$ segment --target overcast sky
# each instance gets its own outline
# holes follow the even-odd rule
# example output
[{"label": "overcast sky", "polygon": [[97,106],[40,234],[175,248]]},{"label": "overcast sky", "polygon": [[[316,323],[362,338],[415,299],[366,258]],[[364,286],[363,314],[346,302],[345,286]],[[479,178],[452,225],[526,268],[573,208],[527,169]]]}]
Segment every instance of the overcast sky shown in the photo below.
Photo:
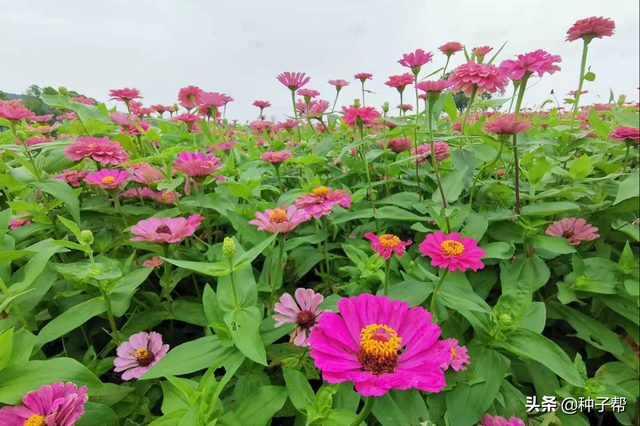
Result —
[{"label": "overcast sky", "polygon": [[[0,5],[0,90],[20,94],[31,84],[56,87],[62,85],[100,100],[107,100],[109,88],[136,87],[141,91],[145,105],[176,103],[178,90],[185,85],[197,85],[207,91],[225,92],[236,100],[228,106],[227,118],[255,120],[258,110],[250,104],[257,99],[270,101],[273,107],[266,112],[267,116],[290,114],[290,92],[274,78],[282,71],[303,71],[312,78],[306,87],[319,90],[324,98],[332,102],[336,91],[326,80],[342,78],[351,81],[356,72],[372,72],[375,78],[367,87],[376,93],[367,96],[367,103],[378,106],[389,100],[392,106],[399,104],[397,92],[383,84],[388,76],[406,72],[397,62],[402,54],[420,48],[435,52],[437,47],[448,41],[458,41],[470,48],[480,45],[500,46],[508,41],[498,61],[540,48],[562,56],[561,72],[546,76],[528,92],[524,103],[530,107],[547,99],[551,88],[561,97],[577,87],[582,42],[564,42],[566,30],[578,19],[596,15],[613,18],[617,25],[615,36],[591,42],[588,63],[597,75],[595,83],[587,82],[585,102],[608,102],[610,86],[616,94],[626,93],[630,99],[638,99],[639,71],[639,0],[396,0],[223,0],[120,0],[98,1],[74,0],[1,0]],[[339,104],[350,103],[360,94],[358,81],[341,92]],[[427,66],[427,72],[444,66],[445,56],[437,52],[434,61]],[[464,62],[463,54],[452,57],[452,66]]]}]

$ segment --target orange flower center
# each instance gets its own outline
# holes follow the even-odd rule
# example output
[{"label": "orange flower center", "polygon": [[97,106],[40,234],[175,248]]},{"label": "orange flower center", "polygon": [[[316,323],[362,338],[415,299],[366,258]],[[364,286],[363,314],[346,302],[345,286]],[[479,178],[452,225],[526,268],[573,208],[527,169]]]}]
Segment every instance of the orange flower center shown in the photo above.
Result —
[{"label": "orange flower center", "polygon": [[281,155],[282,154],[275,152],[277,153],[273,153],[272,156],[276,158],[280,157]]},{"label": "orange flower center", "polygon": [[382,247],[392,249],[398,246],[400,242],[400,238],[392,234],[385,234],[379,237],[379,239],[380,243]]},{"label": "orange flower center", "polygon": [[24,426],[46,426],[45,420],[45,416],[43,416],[39,414],[34,414],[31,416],[25,421]]},{"label": "orange flower center", "polygon": [[271,219],[269,220],[273,223],[281,223],[286,221],[286,211],[282,209],[275,209],[270,212]]},{"label": "orange flower center", "polygon": [[140,364],[145,366],[150,364],[154,361],[154,356],[151,352],[146,349],[138,349],[136,352],[136,358],[139,363]]},{"label": "orange flower center", "polygon": [[115,182],[115,178],[112,176],[106,176],[102,178],[102,182],[107,183],[113,183]]},{"label": "orange flower center", "polygon": [[360,352],[357,355],[358,362],[362,365],[365,370],[377,375],[384,373],[393,373],[398,364],[398,352],[401,347],[402,338],[398,337],[395,330],[385,325],[371,324],[361,330]]},{"label": "orange flower center", "polygon": [[87,146],[91,147],[94,147],[94,144],[92,143]]},{"label": "orange flower center", "polygon": [[170,193],[165,193],[160,196],[164,199],[170,199],[172,194]]},{"label": "orange flower center", "polygon": [[451,348],[451,351],[450,349],[452,356],[452,358],[455,358],[457,355],[457,350],[456,352],[455,348]]},{"label": "orange flower center", "polygon": [[329,191],[327,187],[318,187],[313,190],[313,192],[314,196],[326,198],[328,194],[328,190]]},{"label": "orange flower center", "polygon": [[448,256],[454,256],[456,257],[461,255],[464,251],[464,245],[458,241],[452,240],[446,240],[441,244],[441,248],[444,254]]}]

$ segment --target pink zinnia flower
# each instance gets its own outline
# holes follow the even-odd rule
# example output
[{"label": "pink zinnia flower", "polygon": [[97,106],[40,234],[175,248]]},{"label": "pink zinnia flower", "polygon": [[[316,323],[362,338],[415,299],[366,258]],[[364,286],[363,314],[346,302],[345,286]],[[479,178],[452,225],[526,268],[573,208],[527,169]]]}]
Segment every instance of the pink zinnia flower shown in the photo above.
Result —
[{"label": "pink zinnia flower", "polygon": [[411,73],[406,73],[401,75],[390,76],[387,82],[385,82],[385,85],[396,88],[398,92],[402,93],[406,87],[406,86],[414,83],[414,77]]},{"label": "pink zinnia flower", "polygon": [[204,91],[198,87],[194,86],[187,86],[180,89],[178,95],[179,104],[188,110],[195,108],[200,102],[200,98]]},{"label": "pink zinnia flower", "polygon": [[290,89],[290,90],[295,91],[302,87],[310,81],[310,77],[306,77],[306,73],[298,73],[284,72],[277,76],[277,80]]},{"label": "pink zinnia flower", "polygon": [[450,338],[445,340],[445,341],[450,347],[451,358],[447,361],[441,365],[442,370],[446,370],[450,367],[457,371],[464,370],[468,369],[463,364],[470,364],[470,359],[467,353],[467,348],[464,346],[459,346],[457,339]]},{"label": "pink zinnia flower", "polygon": [[207,146],[207,150],[211,153],[213,153],[216,149],[220,149],[220,150],[225,152],[230,151],[236,146],[238,142],[236,141],[229,141],[227,142],[222,143],[218,143],[215,145],[211,146]]},{"label": "pink zinnia flower", "polygon": [[255,106],[261,109],[263,109],[271,106],[271,105],[268,101],[264,101],[256,100],[255,102],[254,100],[253,106]]},{"label": "pink zinnia flower", "polygon": [[303,96],[306,101],[307,97],[309,99],[314,98],[318,96],[320,96],[320,92],[316,90],[308,89],[301,89],[296,92],[298,96]]},{"label": "pink zinnia flower", "polygon": [[50,385],[44,385],[37,389],[26,394],[22,399],[23,406],[6,406],[0,409],[0,425],[5,426],[73,426],[78,419],[84,414],[84,406],[88,399],[85,386],[79,388],[73,383],[56,382]]},{"label": "pink zinnia flower", "polygon": [[306,212],[293,205],[287,208],[284,205],[274,209],[267,209],[264,213],[256,212],[253,215],[257,218],[247,223],[257,226],[259,231],[265,230],[271,233],[279,232],[281,234],[285,234],[296,228],[299,224],[309,219]]},{"label": "pink zinnia flower", "polygon": [[54,178],[63,180],[70,185],[74,187],[79,187],[84,179],[90,172],[86,170],[79,170],[81,171],[64,169],[62,174],[51,176]]},{"label": "pink zinnia flower", "polygon": [[397,62],[405,67],[410,68],[415,75],[420,72],[421,67],[431,61],[433,57],[433,54],[420,49],[415,50],[417,51],[406,54],[403,54],[403,58]]},{"label": "pink zinnia flower", "polygon": [[552,74],[562,69],[554,63],[563,61],[559,55],[552,55],[541,49],[525,54],[518,55],[516,60],[504,60],[499,67],[503,74],[515,81],[522,79],[525,75],[529,76],[537,72],[538,77],[542,77],[544,73]]},{"label": "pink zinnia flower", "polygon": [[[577,96],[578,93],[577,90],[573,90],[568,93],[568,96],[572,96],[573,97]],[[586,90],[582,90],[580,93],[581,95],[583,94],[590,93]]]},{"label": "pink zinnia flower", "polygon": [[265,130],[269,130],[270,128],[273,124],[271,121],[254,121],[250,123],[250,125],[251,129],[257,132],[261,132]]},{"label": "pink zinnia flower", "polygon": [[87,105],[96,105],[96,103],[93,99],[84,97],[82,96],[78,96],[80,97],[72,97],[72,101],[74,102],[81,103]]},{"label": "pink zinnia flower", "polygon": [[357,297],[345,298],[338,301],[339,314],[325,311],[318,320],[318,325],[312,328],[308,341],[315,366],[322,371],[323,379],[330,383],[354,382],[356,391],[365,396],[382,396],[391,389],[406,390],[412,388],[430,392],[440,392],[446,386],[444,372],[439,366],[451,357],[448,343],[438,340],[441,332],[440,327],[432,322],[431,314],[422,307],[409,308],[409,303],[398,300],[392,302],[387,296],[374,296],[366,293]]},{"label": "pink zinnia flower", "polygon": [[[144,132],[145,133],[150,129],[151,125],[151,124],[144,121],[136,121],[136,123],[135,124],[131,123],[128,127],[126,126],[121,127],[121,133],[125,134],[136,135],[140,135]],[[143,132],[142,132],[137,128],[140,127],[143,131]]]},{"label": "pink zinnia flower", "polygon": [[[387,144],[387,149],[389,149],[396,153],[400,153],[406,151],[410,149],[412,143],[410,138],[406,137],[402,137],[400,138],[390,139]],[[384,148],[384,140],[378,140],[378,145],[382,148]]]},{"label": "pink zinnia flower", "polygon": [[163,261],[159,257],[155,256],[148,260],[143,262],[143,266],[148,267],[159,267],[163,265]]},{"label": "pink zinnia flower", "polygon": [[227,102],[227,96],[223,94],[215,92],[202,92],[199,96],[198,102],[198,106],[203,107],[213,107],[220,108],[224,107]]},{"label": "pink zinnia flower", "polygon": [[345,80],[341,79],[338,79],[334,80],[330,80],[327,82],[331,85],[335,86],[335,87],[338,92],[344,87],[349,85],[350,83]]},{"label": "pink zinnia flower", "polygon": [[319,304],[325,299],[322,295],[310,289],[297,288],[295,292],[295,299],[288,293],[283,294],[280,298],[280,302],[275,305],[273,319],[277,321],[274,327],[279,327],[287,322],[296,324],[289,340],[297,346],[303,347],[307,347],[307,332],[317,324],[317,319],[323,311],[319,308]]},{"label": "pink zinnia flower", "polygon": [[197,183],[208,176],[224,182],[226,180],[224,177],[216,175],[212,175],[213,172],[222,168],[223,166],[218,158],[212,155],[207,155],[202,153],[180,152],[174,163],[175,169],[187,175],[189,179],[185,183],[185,193],[190,194],[190,181],[192,181],[193,179],[194,187],[197,191]]},{"label": "pink zinnia flower", "polygon": [[83,136],[76,139],[72,145],[66,145],[63,151],[66,157],[73,161],[79,161],[85,158],[90,158],[97,162],[104,164],[110,164],[117,165],[129,161],[129,156],[124,150],[118,142],[112,141],[107,137],[99,138],[87,136]]},{"label": "pink zinnia flower", "polygon": [[456,53],[461,51],[464,50],[464,47],[461,43],[457,42],[449,42],[437,48],[442,52],[442,53],[450,57],[451,56]]},{"label": "pink zinnia flower", "polygon": [[508,114],[500,116],[496,116],[491,120],[484,123],[483,130],[487,133],[501,135],[512,135],[528,131],[532,126],[532,122],[525,120],[516,120],[515,114]]},{"label": "pink zinnia flower", "polygon": [[202,120],[203,119],[199,116],[194,114],[188,113],[183,113],[185,114],[178,115],[173,118],[174,121],[184,122],[189,128],[192,128],[195,123]]},{"label": "pink zinnia flower", "polygon": [[133,241],[143,241],[157,243],[177,243],[192,235],[205,218],[197,213],[186,218],[181,217],[175,218],[152,218],[140,221],[131,228],[131,233],[138,236],[130,239]]},{"label": "pink zinnia flower", "polygon": [[512,417],[507,421],[504,417],[498,416],[493,417],[489,414],[485,414],[481,420],[481,426],[526,426],[525,422],[518,418]]},{"label": "pink zinnia flower", "polygon": [[74,112],[70,112],[66,113],[56,117],[56,119],[61,121],[64,120],[78,120],[78,117],[76,113]]},{"label": "pink zinnia flower", "polygon": [[361,81],[363,83],[367,80],[373,79],[372,78],[373,74],[361,72],[363,73],[358,73],[354,75],[354,78]]},{"label": "pink zinnia flower", "polygon": [[85,179],[88,184],[107,190],[111,190],[119,188],[123,184],[128,181],[131,175],[126,171],[111,170],[107,169],[103,169],[89,174],[88,174]]},{"label": "pink zinnia flower", "polygon": [[110,90],[109,94],[111,100],[116,100],[121,101],[127,103],[134,99],[138,99],[142,98],[138,89],[132,88],[124,88],[122,89],[118,89]]},{"label": "pink zinnia flower", "polygon": [[493,48],[489,46],[479,46],[481,47],[476,47],[472,49],[472,54],[476,54],[474,55],[480,59],[478,60],[483,60],[484,57],[493,50]]},{"label": "pink zinnia flower", "polygon": [[453,82],[455,91],[463,91],[468,98],[472,93],[475,85],[477,88],[477,94],[480,95],[486,91],[493,93],[499,90],[503,90],[507,80],[506,76],[503,76],[498,68],[492,65],[479,64],[474,62],[469,62],[460,66],[453,71],[449,77],[449,81]]},{"label": "pink zinnia flower", "polygon": [[301,123],[297,120],[293,119],[288,119],[286,120],[277,124],[278,128],[284,129],[286,130],[290,130],[299,126],[300,124]]},{"label": "pink zinnia flower", "polygon": [[136,163],[131,166],[133,173],[132,179],[136,182],[146,185],[156,182],[166,180],[165,176],[157,169],[147,163]]},{"label": "pink zinnia flower", "polygon": [[567,36],[566,41],[571,42],[582,38],[589,42],[594,38],[600,38],[612,36],[615,29],[615,23],[611,18],[597,17],[591,17],[589,18],[583,19],[576,21],[573,25],[567,32]]},{"label": "pink zinnia flower", "polygon": [[156,195],[154,191],[146,187],[141,188],[131,188],[118,194],[119,198],[130,198],[134,199],[145,198],[154,199]]},{"label": "pink zinnia flower", "polygon": [[[417,147],[417,149],[412,149],[412,156],[419,156],[415,161],[420,165],[424,164],[430,158],[431,154],[431,147],[429,143],[424,144]],[[449,158],[450,147],[448,143],[441,141],[435,141],[434,144],[435,157],[436,161],[440,162],[445,160]]]},{"label": "pink zinnia flower", "polygon": [[405,112],[407,111],[411,111],[413,110],[413,106],[410,104],[401,104],[397,106],[397,108]]},{"label": "pink zinnia flower", "polygon": [[330,102],[320,99],[318,100],[312,100],[309,104],[309,115],[313,116],[316,115],[320,115],[324,113],[328,108],[330,104],[328,103]]},{"label": "pink zinnia flower", "polygon": [[392,234],[384,234],[379,237],[372,233],[365,233],[364,237],[372,241],[371,248],[386,260],[390,258],[391,254],[395,252],[401,259],[407,247],[412,244],[412,240],[404,241],[400,240],[400,238]]},{"label": "pink zinnia flower", "polygon": [[640,141],[640,131],[638,128],[626,127],[618,127],[609,135],[609,139],[618,141],[623,142],[630,142],[636,145],[638,145]]},{"label": "pink zinnia flower", "polygon": [[438,80],[436,81],[422,81],[417,84],[416,88],[422,91],[429,93],[440,93],[449,88],[453,86],[452,82],[445,80]]},{"label": "pink zinnia flower", "polygon": [[352,200],[350,195],[346,194],[345,190],[336,190],[326,187],[316,187],[312,193],[300,195],[295,202],[296,206],[304,210],[308,217],[320,218],[331,213],[334,205],[338,204],[344,208],[350,208]]},{"label": "pink zinnia flower", "polygon": [[22,226],[24,226],[32,223],[32,221],[27,219],[11,219],[9,222],[9,226],[11,230],[14,230]]},{"label": "pink zinnia flower", "polygon": [[471,267],[474,272],[485,267],[480,259],[486,255],[485,251],[477,246],[477,240],[466,237],[461,237],[461,233],[452,233],[447,235],[440,231],[427,235],[426,239],[419,245],[419,249],[423,256],[430,256],[432,266],[444,268],[448,268],[449,272],[454,272],[457,270],[464,272]]},{"label": "pink zinnia flower", "polygon": [[174,191],[168,192],[165,190],[161,190],[163,191],[153,193],[153,194],[152,198],[156,201],[163,204],[173,204],[176,200],[176,195],[179,199],[182,195]]},{"label": "pink zinnia flower", "polygon": [[117,349],[117,357],[114,361],[114,372],[124,372],[122,376],[122,380],[127,381],[133,378],[139,378],[165,356],[169,349],[169,345],[163,343],[161,334],[154,332],[141,332],[130,336],[129,341],[122,343]]},{"label": "pink zinnia flower", "polygon": [[[52,137],[36,136],[31,136],[24,141],[24,143],[28,146],[38,145],[39,144],[52,142],[56,140],[56,139]],[[18,144],[22,144],[22,140],[16,139],[16,143]]]},{"label": "pink zinnia flower", "polygon": [[[109,114],[109,118],[115,123],[121,126],[129,126],[132,124],[129,118],[129,115],[125,113],[115,111],[117,112],[111,113]],[[138,118],[132,117],[133,118],[137,119]]]},{"label": "pink zinnia flower", "polygon": [[48,115],[39,116],[35,116],[30,119],[31,120],[40,123],[48,122],[49,121],[53,118],[53,114],[46,114]]},{"label": "pink zinnia flower", "polygon": [[291,152],[287,151],[281,151],[273,152],[269,151],[264,153],[260,158],[262,160],[274,164],[280,164],[292,157]]},{"label": "pink zinnia flower", "polygon": [[365,125],[371,125],[375,119],[380,118],[380,114],[375,108],[371,107],[364,107],[356,108],[355,106],[351,106],[347,107],[343,106],[342,109],[344,114],[343,119],[347,125],[353,126],[360,122],[361,122]]},{"label": "pink zinnia flower", "polygon": [[548,227],[545,232],[548,235],[565,238],[573,245],[578,245],[583,241],[591,241],[597,239],[600,235],[596,233],[599,229],[586,223],[585,219],[581,218],[566,218],[555,222]]},{"label": "pink zinnia flower", "polygon": [[0,100],[0,117],[12,121],[20,121],[26,119],[31,119],[36,116],[33,112],[23,106],[20,100],[14,99],[15,100],[5,101]]}]

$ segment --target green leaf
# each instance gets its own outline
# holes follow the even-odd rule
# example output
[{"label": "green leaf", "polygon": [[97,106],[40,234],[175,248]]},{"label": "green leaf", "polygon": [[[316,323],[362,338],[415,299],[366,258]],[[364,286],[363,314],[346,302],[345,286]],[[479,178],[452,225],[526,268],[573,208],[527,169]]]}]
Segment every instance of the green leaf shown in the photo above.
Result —
[{"label": "green leaf", "polygon": [[392,389],[380,397],[376,398],[372,410],[372,412],[382,426],[396,426],[400,425],[413,426],[420,426],[421,422],[426,421],[429,417],[428,410],[424,399],[421,394],[417,389],[401,390],[396,390]]},{"label": "green leaf", "polygon": [[10,262],[14,260],[18,259],[27,255],[33,254],[35,252],[28,250],[9,250],[1,252],[0,253],[0,264]]},{"label": "green leaf", "polygon": [[580,209],[580,206],[574,203],[568,202],[546,202],[529,205],[522,208],[522,214],[526,216],[546,216],[553,215],[567,211],[578,210]]},{"label": "green leaf", "polygon": [[[450,203],[457,201],[465,187],[464,182],[465,184],[464,178],[466,174],[466,169],[461,170],[457,170],[446,175],[442,180],[442,185],[446,199]],[[432,197],[432,201],[436,203],[442,204],[442,198],[439,191],[434,191]]]},{"label": "green leaf", "polygon": [[227,275],[231,272],[229,266],[228,262],[202,262],[186,261],[161,257],[163,261],[166,261],[181,268],[185,268],[196,272],[205,275],[217,277]]},{"label": "green leaf", "polygon": [[266,366],[267,365],[265,348],[260,336],[259,329],[262,315],[259,309],[253,305],[249,307],[242,307],[240,311],[234,310],[225,313],[224,318],[226,324],[230,331],[234,343],[243,354],[253,361]]},{"label": "green leaf", "polygon": [[61,216],[58,216],[58,219],[72,232],[78,241],[81,241],[81,231],[76,223]]},{"label": "green leaf", "polygon": [[596,76],[594,72],[589,71],[584,75],[584,79],[591,82],[595,80]]},{"label": "green leaf", "polygon": [[36,348],[39,348],[45,344],[62,336],[84,324],[92,318],[103,313],[107,310],[107,303],[102,297],[98,297],[73,306],[49,322],[40,332],[37,337]]},{"label": "green leaf", "polygon": [[[262,386],[240,401],[234,411],[235,416],[238,425],[247,426],[264,426],[273,416],[277,412],[282,408],[287,399],[287,389],[283,387],[271,386]],[[225,417],[224,415],[221,420]]]},{"label": "green leaf", "polygon": [[146,281],[146,280],[154,268],[144,267],[136,270],[121,278],[116,282],[116,286],[109,295],[109,300],[111,305],[113,316],[120,317],[126,313],[130,305],[131,299],[140,285]]},{"label": "green leaf", "polygon": [[306,413],[306,408],[314,402],[315,395],[305,375],[299,371],[284,367],[282,370],[286,385],[289,397],[297,410],[304,414]]},{"label": "green leaf", "polygon": [[630,176],[621,183],[620,183],[614,204],[614,205],[618,204],[623,201],[634,197],[638,197],[640,193],[640,170],[636,169],[631,172]]},{"label": "green leaf", "polygon": [[80,211],[79,200],[73,189],[62,179],[54,179],[50,177],[41,182],[35,181],[34,180],[33,185],[43,191],[57,198],[65,204],[69,212],[77,223],[81,223],[80,216]]},{"label": "green leaf", "polygon": [[556,254],[568,254],[576,252],[575,248],[564,238],[547,235],[538,235],[532,240],[535,246]]},{"label": "green leaf", "polygon": [[487,243],[480,246],[486,253],[483,259],[510,259],[513,255],[515,251],[515,247],[512,245],[505,242],[495,242],[491,243]]},{"label": "green leaf", "polygon": [[610,129],[608,125],[601,119],[598,112],[595,108],[590,108],[588,115],[588,121],[591,126],[601,138],[608,138],[610,133]]},{"label": "green leaf", "polygon": [[250,265],[272,242],[276,238],[278,234],[272,234],[271,236],[265,239],[251,249],[240,255],[237,259],[234,264],[234,272]]},{"label": "green leaf", "polygon": [[0,370],[2,370],[8,366],[11,360],[12,353],[13,349],[13,328],[11,328],[0,334]]},{"label": "green leaf", "polygon": [[84,406],[84,414],[73,424],[76,426],[116,426],[120,425],[118,415],[111,408],[105,405],[91,402],[87,402]]},{"label": "green leaf", "polygon": [[598,298],[605,303],[605,305],[615,312],[630,320],[635,324],[640,326],[640,313],[637,304],[617,295],[599,295]]},{"label": "green leaf", "polygon": [[[589,157],[586,153],[581,156],[573,161],[570,167],[569,172],[570,177],[575,180],[581,180],[588,176],[590,169],[590,162]],[[593,108],[591,111],[595,111]]]},{"label": "green leaf", "polygon": [[[423,282],[408,277],[405,281],[391,285],[389,289],[388,295],[391,300],[401,300],[408,303],[412,307],[420,305],[433,291],[435,285],[431,282]],[[383,291],[382,285],[378,293],[381,294]]]},{"label": "green leaf", "polygon": [[87,121],[89,118],[111,124],[112,123],[107,114],[106,114],[97,106],[84,104],[72,101],[68,96],[57,93],[54,94],[42,93],[41,97],[43,102],[48,105],[54,107],[68,109],[74,111],[83,122]]},{"label": "green leaf", "polygon": [[552,164],[548,162],[547,158],[544,156],[537,158],[535,162],[529,171],[527,176],[532,186],[537,187],[547,173],[551,172],[552,168]]}]

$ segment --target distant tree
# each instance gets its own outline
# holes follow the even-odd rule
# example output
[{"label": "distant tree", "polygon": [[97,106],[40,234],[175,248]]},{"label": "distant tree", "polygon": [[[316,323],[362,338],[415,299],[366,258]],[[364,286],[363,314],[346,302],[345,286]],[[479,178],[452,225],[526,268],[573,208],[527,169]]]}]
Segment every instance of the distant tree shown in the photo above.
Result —
[{"label": "distant tree", "polygon": [[8,98],[4,91],[1,91],[0,89],[0,100],[4,100],[4,101],[8,100]]}]

